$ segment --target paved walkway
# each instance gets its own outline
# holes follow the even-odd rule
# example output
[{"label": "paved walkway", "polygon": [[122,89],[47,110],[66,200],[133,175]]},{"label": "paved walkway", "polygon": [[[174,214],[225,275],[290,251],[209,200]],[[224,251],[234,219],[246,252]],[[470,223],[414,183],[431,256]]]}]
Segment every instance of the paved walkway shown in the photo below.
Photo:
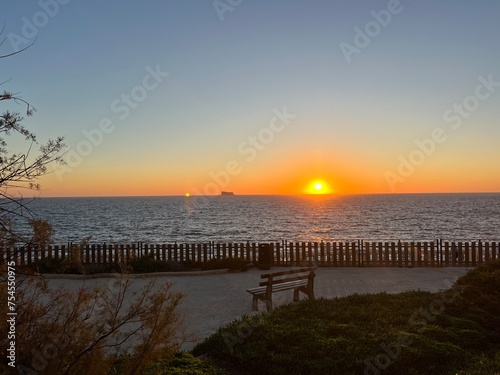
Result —
[{"label": "paved walkway", "polygon": [[[133,291],[138,291],[152,278],[156,278],[158,282],[169,281],[174,282],[174,289],[182,291],[187,294],[179,310],[181,314],[186,332],[191,338],[183,344],[182,349],[189,350],[196,344],[217,331],[221,327],[242,316],[252,314],[251,307],[252,297],[245,289],[257,286],[263,271],[253,268],[246,272],[190,276],[153,276],[134,278],[132,284]],[[352,294],[374,293],[381,292],[395,293],[412,290],[438,291],[449,288],[456,279],[467,272],[467,268],[318,268],[315,283],[315,296],[327,298],[340,297]],[[49,287],[57,287],[62,285],[75,290],[83,285],[90,286],[97,284],[112,285],[112,279],[105,278],[83,280],[61,279],[49,279]],[[292,301],[293,291],[287,291],[273,295],[273,300],[278,306]],[[270,272],[278,272],[289,268],[273,267]],[[261,312],[265,310],[265,306],[260,303]]]}]

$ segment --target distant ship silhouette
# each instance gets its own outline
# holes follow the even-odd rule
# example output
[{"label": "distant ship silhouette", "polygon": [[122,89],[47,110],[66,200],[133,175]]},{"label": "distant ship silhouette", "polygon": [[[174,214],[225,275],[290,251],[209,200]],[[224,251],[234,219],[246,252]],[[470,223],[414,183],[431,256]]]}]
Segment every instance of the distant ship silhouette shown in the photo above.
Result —
[{"label": "distant ship silhouette", "polygon": [[233,192],[221,191],[221,196],[233,196],[234,194]]}]

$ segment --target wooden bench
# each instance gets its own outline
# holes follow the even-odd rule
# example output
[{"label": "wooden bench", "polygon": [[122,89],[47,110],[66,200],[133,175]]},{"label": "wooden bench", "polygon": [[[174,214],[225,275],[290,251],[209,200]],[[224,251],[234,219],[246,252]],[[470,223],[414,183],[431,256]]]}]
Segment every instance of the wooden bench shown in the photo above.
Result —
[{"label": "wooden bench", "polygon": [[[253,311],[258,311],[258,301],[261,300],[267,305],[267,311],[271,311],[273,307],[272,298],[272,293],[288,290],[294,290],[294,302],[299,301],[299,291],[307,295],[309,299],[314,299],[314,280],[316,267],[309,267],[299,269],[275,273],[261,274],[261,281],[258,287],[247,289],[247,291],[253,295],[252,308]],[[262,279],[267,279],[263,282]]]}]

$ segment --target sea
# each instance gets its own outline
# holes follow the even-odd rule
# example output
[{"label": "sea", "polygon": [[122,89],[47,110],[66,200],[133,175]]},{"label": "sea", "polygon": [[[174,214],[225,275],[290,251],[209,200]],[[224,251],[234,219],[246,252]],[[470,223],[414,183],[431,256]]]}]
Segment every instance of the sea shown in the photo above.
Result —
[{"label": "sea", "polygon": [[[26,203],[33,217],[47,219],[52,225],[54,230],[53,243],[81,242],[87,240],[93,243],[193,243],[213,241],[217,242],[307,241],[380,240],[485,240],[500,241],[500,193],[482,193],[478,194],[413,194],[347,195],[253,196],[128,197],[38,198]],[[15,223],[21,231],[27,231],[26,223]]]}]

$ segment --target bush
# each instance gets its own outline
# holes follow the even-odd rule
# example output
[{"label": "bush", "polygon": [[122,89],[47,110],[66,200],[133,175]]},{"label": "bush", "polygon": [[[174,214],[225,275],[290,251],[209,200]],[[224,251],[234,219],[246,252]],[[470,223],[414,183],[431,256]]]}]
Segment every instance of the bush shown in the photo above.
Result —
[{"label": "bush", "polygon": [[35,248],[42,249],[46,247],[52,240],[54,234],[54,230],[52,226],[48,221],[41,219],[34,219],[30,221],[30,225],[33,230],[33,237],[31,243]]},{"label": "bush", "polygon": [[369,295],[353,295],[341,298],[305,301],[277,308],[270,313],[242,318],[223,328],[193,349],[193,355],[205,355],[227,366],[244,369],[250,374],[319,374],[340,373],[429,374],[490,374],[499,373],[500,336],[498,332],[500,325],[499,297],[500,291],[500,262],[493,262],[471,271],[457,281],[449,291],[437,293],[415,291],[391,295],[384,293]]},{"label": "bush", "polygon": [[225,372],[215,367],[210,363],[193,357],[190,353],[185,352],[181,352],[176,354],[173,360],[160,360],[149,366],[144,370],[144,375],[224,375]]},{"label": "bush", "polygon": [[244,259],[238,258],[226,258],[222,259],[212,259],[205,263],[201,265],[202,270],[225,269],[229,269],[230,271],[237,272],[242,272],[247,270],[249,265]]},{"label": "bush", "polygon": [[461,293],[454,306],[453,315],[473,320],[487,330],[493,333],[493,338],[496,338],[496,342],[500,343],[500,261],[496,260],[471,270],[465,275],[459,278],[456,282],[456,286],[460,289]]},{"label": "bush", "polygon": [[181,271],[185,269],[181,264],[171,261],[165,261],[154,259],[153,254],[148,254],[143,256],[139,258],[134,258],[129,261],[129,265],[134,273],[143,273],[166,272]]},{"label": "bush", "polygon": [[43,274],[85,274],[85,268],[83,264],[77,263],[69,259],[44,258],[38,260],[31,265],[31,269],[36,272]]},{"label": "bush", "polygon": [[494,357],[490,358],[485,356],[481,356],[471,363],[467,369],[458,372],[457,375],[496,375],[500,374],[500,352],[497,352]]},{"label": "bush", "polygon": [[[179,319],[176,310],[183,297],[181,293],[172,291],[171,284],[156,285],[153,280],[136,294],[129,290],[131,281],[123,278],[106,287],[82,288],[75,292],[60,288],[52,291],[41,278],[22,278],[18,276],[19,284],[16,291],[17,302],[16,331],[16,362],[22,373],[55,374],[122,374],[143,373],[144,368],[150,365],[160,358],[171,360],[179,349],[181,340]],[[8,348],[8,334],[9,326],[6,319],[1,319],[0,324],[0,346]],[[0,373],[8,372],[6,350],[0,353]],[[3,296],[8,284],[4,278],[0,283],[0,291]],[[7,305],[0,304],[0,314],[7,316]]]},{"label": "bush", "polygon": [[33,271],[41,273],[66,274],[85,274],[86,272],[82,254],[84,248],[87,242],[90,238],[83,240],[81,244],[72,244],[67,257],[63,259],[59,258],[57,259],[50,257],[46,257],[42,259],[39,259],[32,264],[31,267]]},{"label": "bush", "polygon": [[119,266],[115,264],[85,264],[84,267],[85,274],[91,275],[90,274],[112,273],[120,273],[119,270]]},{"label": "bush", "polygon": [[456,285],[462,289],[461,297],[463,297],[463,301],[482,309],[492,315],[496,316],[500,316],[500,260],[486,263],[486,264],[471,270],[465,275],[461,277],[456,281]]},{"label": "bush", "polygon": [[34,271],[44,274],[47,273],[62,273],[62,266],[63,262],[61,259],[49,258],[45,258],[35,261],[31,266]]},{"label": "bush", "polygon": [[36,272],[42,274],[88,274],[86,275],[105,273],[120,273],[118,265],[112,264],[86,264],[80,265],[70,261],[51,258],[46,258],[35,262],[28,268],[32,272]]}]

